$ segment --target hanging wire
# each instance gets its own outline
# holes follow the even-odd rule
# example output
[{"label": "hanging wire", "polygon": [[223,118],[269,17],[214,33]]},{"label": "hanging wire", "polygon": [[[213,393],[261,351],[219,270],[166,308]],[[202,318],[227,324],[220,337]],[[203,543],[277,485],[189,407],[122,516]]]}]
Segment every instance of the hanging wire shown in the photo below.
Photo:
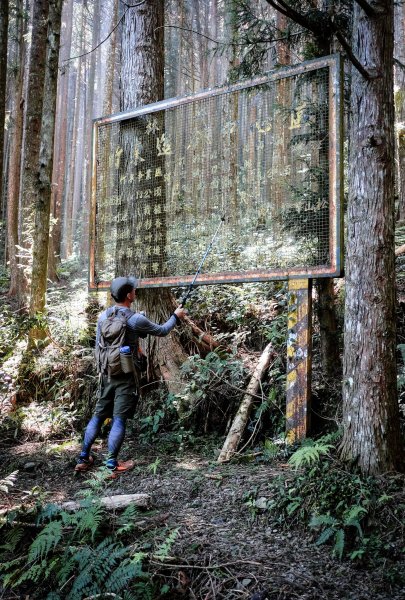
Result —
[{"label": "hanging wire", "polygon": [[90,54],[96,50],[101,46],[108,40],[124,19],[127,13],[130,9],[135,8],[145,3],[147,0],[142,0],[138,3],[134,5],[129,5],[121,0],[126,7],[127,7],[124,13],[117,23],[104,39],[98,44],[90,50],[82,54],[75,56],[69,58],[64,61],[63,60],[64,64],[82,57],[86,56]]}]

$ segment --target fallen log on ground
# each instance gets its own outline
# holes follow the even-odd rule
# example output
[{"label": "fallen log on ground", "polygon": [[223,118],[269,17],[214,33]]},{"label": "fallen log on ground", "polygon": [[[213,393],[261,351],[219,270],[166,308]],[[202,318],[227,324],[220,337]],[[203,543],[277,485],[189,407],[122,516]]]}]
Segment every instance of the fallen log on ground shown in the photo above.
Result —
[{"label": "fallen log on ground", "polygon": [[[125,508],[131,504],[135,504],[137,507],[146,509],[151,508],[152,500],[150,495],[142,493],[132,494],[102,497],[100,501],[102,506],[110,510]],[[61,504],[61,507],[67,511],[72,512],[81,508],[82,504],[76,501],[68,501]]]},{"label": "fallen log on ground", "polygon": [[217,462],[222,463],[230,460],[236,451],[248,421],[261,381],[266,373],[271,361],[275,356],[275,352],[270,342],[264,350],[261,356],[247,388],[237,413],[232,424],[219,456]]}]

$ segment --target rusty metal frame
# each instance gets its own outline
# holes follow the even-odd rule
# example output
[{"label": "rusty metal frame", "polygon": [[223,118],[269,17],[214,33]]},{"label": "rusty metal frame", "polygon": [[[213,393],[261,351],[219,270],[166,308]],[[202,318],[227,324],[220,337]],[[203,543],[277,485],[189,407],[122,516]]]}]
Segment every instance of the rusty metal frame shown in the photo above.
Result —
[{"label": "rusty metal frame", "polygon": [[[199,100],[237,91],[326,67],[329,68],[329,184],[330,194],[329,205],[330,265],[314,268],[257,270],[239,272],[235,271],[199,275],[198,285],[235,283],[240,282],[252,282],[301,278],[341,277],[343,273],[343,105],[343,93],[342,60],[339,53],[270,72],[264,76],[225,87],[212,89],[184,97],[168,99],[132,110],[93,120],[92,166],[91,189],[89,272],[89,290],[97,290],[108,289],[110,281],[95,281],[95,265],[96,189],[96,152],[99,126],[123,121],[146,114],[180,106]],[[194,275],[176,277],[161,277],[139,280],[139,288],[147,288],[187,286],[191,283]]]}]

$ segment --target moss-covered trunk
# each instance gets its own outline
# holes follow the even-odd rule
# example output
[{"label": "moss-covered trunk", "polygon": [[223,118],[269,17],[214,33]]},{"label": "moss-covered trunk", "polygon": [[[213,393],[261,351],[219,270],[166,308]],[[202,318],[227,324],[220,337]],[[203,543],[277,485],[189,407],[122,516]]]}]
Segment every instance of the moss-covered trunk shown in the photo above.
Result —
[{"label": "moss-covered trunk", "polygon": [[35,193],[35,219],[33,245],[33,256],[30,307],[31,316],[44,312],[47,283],[47,270],[49,239],[49,231],[51,196],[51,182],[53,163],[53,149],[56,103],[57,76],[62,4],[62,0],[52,0],[49,4],[48,26],[44,92],[41,128],[41,135],[38,176]]}]

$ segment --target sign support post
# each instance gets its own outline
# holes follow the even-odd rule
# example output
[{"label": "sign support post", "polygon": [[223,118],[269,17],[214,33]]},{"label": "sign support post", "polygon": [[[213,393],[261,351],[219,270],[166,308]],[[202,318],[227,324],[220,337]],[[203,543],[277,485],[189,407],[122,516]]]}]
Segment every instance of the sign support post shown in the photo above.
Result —
[{"label": "sign support post", "polygon": [[309,431],[310,421],[311,371],[312,361],[312,279],[289,280],[288,322],[287,347],[286,432],[288,442],[292,443],[304,439]]}]

